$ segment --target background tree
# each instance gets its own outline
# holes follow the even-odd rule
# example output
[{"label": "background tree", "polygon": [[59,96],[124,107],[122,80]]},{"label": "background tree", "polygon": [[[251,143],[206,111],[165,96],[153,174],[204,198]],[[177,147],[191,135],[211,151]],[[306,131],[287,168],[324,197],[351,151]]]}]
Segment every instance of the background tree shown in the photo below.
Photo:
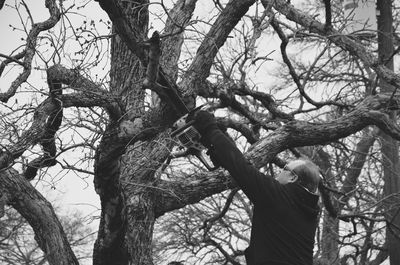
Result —
[{"label": "background tree", "polygon": [[[242,263],[251,207],[224,170],[208,172],[192,157],[171,158],[171,153],[178,144],[170,136],[172,122],[200,102],[210,102],[221,126],[226,127],[253,164],[261,170],[272,174],[290,157],[304,155],[317,162],[334,192],[339,219],[333,219],[323,212],[316,244],[315,261],[321,264],[349,263],[360,264],[380,264],[389,256],[391,247],[399,240],[397,224],[391,221],[398,213],[398,190],[387,191],[387,187],[393,188],[384,173],[385,153],[380,151],[381,142],[376,139],[385,134],[399,141],[400,132],[396,122],[396,111],[399,105],[396,90],[388,91],[382,88],[382,81],[398,88],[400,78],[375,52],[380,40],[343,32],[350,18],[344,16],[339,1],[326,1],[315,4],[303,3],[295,7],[286,1],[248,0],[212,1],[180,0],[168,3],[142,0],[133,1],[61,2],[46,0],[47,16],[38,22],[33,9],[24,1],[5,4],[1,12],[14,10],[21,19],[21,26],[12,26],[16,33],[23,36],[15,49],[1,54],[0,72],[5,83],[0,95],[2,113],[1,126],[0,182],[1,206],[8,204],[17,210],[32,226],[38,244],[44,252],[50,264],[78,264],[78,260],[52,206],[29,181],[54,180],[54,176],[69,171],[84,177],[93,176],[95,189],[100,199],[101,212],[99,228],[93,254],[93,264],[153,264],[153,252],[171,250],[169,243],[154,236],[155,226],[171,233],[170,238],[184,240],[183,258],[190,256],[194,262]],[[75,15],[99,7],[99,17],[79,19]],[[36,82],[34,76],[40,72],[47,82]],[[272,61],[281,63],[281,68],[273,68]],[[397,262],[392,253],[390,262]],[[397,49],[390,56],[396,58]]]}]

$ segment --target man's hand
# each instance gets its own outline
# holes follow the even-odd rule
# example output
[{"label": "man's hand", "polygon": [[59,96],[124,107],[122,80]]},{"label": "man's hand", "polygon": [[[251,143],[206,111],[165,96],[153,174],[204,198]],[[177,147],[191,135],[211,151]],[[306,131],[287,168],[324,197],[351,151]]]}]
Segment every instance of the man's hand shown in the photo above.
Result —
[{"label": "man's hand", "polygon": [[210,158],[213,163],[213,164],[217,169],[220,165],[220,164],[213,149],[209,139],[207,137],[207,132],[210,132],[215,129],[218,129],[217,123],[215,118],[213,114],[207,111],[202,110],[195,113],[194,113],[193,117],[188,116],[188,119],[191,119],[195,121],[193,125],[195,128],[202,136],[200,140],[203,145],[208,148],[207,154]]},{"label": "man's hand", "polygon": [[192,119],[195,121],[194,126],[199,132],[202,136],[205,136],[206,132],[210,130],[215,128],[216,130],[218,127],[214,115],[207,111],[201,110],[193,114],[194,117],[188,117],[188,119]]}]

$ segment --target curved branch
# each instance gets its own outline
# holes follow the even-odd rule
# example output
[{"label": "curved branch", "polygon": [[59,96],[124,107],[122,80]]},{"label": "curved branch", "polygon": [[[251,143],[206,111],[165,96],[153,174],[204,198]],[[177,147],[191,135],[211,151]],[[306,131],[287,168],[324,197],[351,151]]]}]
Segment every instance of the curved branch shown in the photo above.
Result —
[{"label": "curved branch", "polygon": [[[366,98],[357,106],[352,111],[338,119],[325,123],[312,123],[300,121],[294,121],[290,122],[271,133],[267,138],[265,138],[252,147],[248,154],[253,158],[253,163],[257,165],[264,165],[269,162],[278,153],[288,148],[324,144],[346,137],[357,132],[370,125],[375,125],[395,139],[400,139],[400,128],[388,119],[387,115],[378,110],[386,110],[389,103],[399,99],[391,98],[391,95],[382,94],[380,95],[370,96]],[[398,108],[395,101],[390,108]]]},{"label": "curved branch", "polygon": [[78,70],[65,68],[64,66],[58,64],[50,67],[47,71],[52,80],[57,80],[57,82],[67,85],[80,93],[60,95],[60,99],[63,103],[63,107],[85,107],[98,106],[104,108],[112,118],[117,119],[121,116],[121,111],[118,101],[119,97],[105,90],[98,84],[81,75]]},{"label": "curved branch", "polygon": [[26,219],[33,229],[35,233],[35,237],[40,247],[46,255],[49,264],[54,265],[78,265],[79,263],[72,250],[61,224],[58,219],[51,205],[25,178],[17,173],[14,169],[0,170],[0,194],[7,194],[9,204],[13,207]]},{"label": "curved branch", "polygon": [[9,56],[2,54],[0,54],[0,57],[6,58],[5,60],[1,62],[0,67],[0,76],[1,76],[5,68],[9,63],[14,62],[21,65],[22,66],[24,66],[24,63],[18,60],[24,57],[26,53],[26,51],[23,51],[13,56]]},{"label": "curved branch", "polygon": [[240,0],[242,1],[231,0],[225,7],[205,37],[197,51],[192,63],[189,68],[186,75],[183,79],[182,86],[186,89],[185,94],[197,94],[198,91],[204,89],[203,85],[205,80],[208,76],[215,57],[233,29],[244,15],[246,14],[249,9],[255,2],[255,0]]},{"label": "curved branch", "polygon": [[[57,101],[49,98],[43,102],[39,105],[35,112],[36,116],[32,125],[29,129],[23,132],[21,136],[19,141],[11,147],[3,149],[6,151],[0,151],[0,170],[4,169],[12,164],[14,160],[21,156],[28,148],[35,144],[46,140],[48,135],[52,133],[50,131],[52,126],[56,125],[60,116],[58,115],[59,109]],[[57,120],[53,120],[54,117]]]},{"label": "curved branch", "polygon": [[[289,72],[301,95],[303,97],[311,104],[318,108],[320,108],[326,105],[334,105],[342,107],[346,106],[335,101],[317,102],[312,99],[305,91],[304,88],[304,84],[301,83],[300,78],[297,74],[295,69],[292,64],[287,54],[286,49],[287,46],[289,42],[288,38],[287,38],[276,19],[273,18],[271,21],[271,24],[274,29],[277,33],[282,42],[281,43],[280,47],[283,60],[289,69]],[[298,107],[301,109],[302,107],[303,106]]]},{"label": "curved branch", "polygon": [[209,237],[205,237],[203,240],[204,243],[209,244],[217,248],[222,254],[231,264],[236,265],[241,265],[241,263],[235,260],[221,245],[211,238]]},{"label": "curved branch", "polygon": [[43,154],[29,163],[24,173],[25,179],[31,180],[36,176],[38,169],[46,167],[54,166],[56,162],[55,158],[57,150],[54,137],[61,124],[63,116],[63,109],[59,97],[62,93],[62,88],[60,83],[56,83],[50,74],[48,74],[49,98],[40,104],[35,111],[32,127],[37,128],[41,128],[42,132],[38,139],[33,144],[37,141],[40,143],[43,149]]},{"label": "curved branch", "polygon": [[193,178],[188,178],[184,181],[169,181],[159,180],[155,183],[155,187],[159,190],[158,194],[155,212],[156,218],[170,211],[182,208],[187,205],[196,203],[205,198],[228,189],[238,187],[232,181],[228,174],[224,173],[221,169],[217,171],[202,173]]},{"label": "curved branch", "polygon": [[[284,125],[273,132],[253,145],[245,155],[257,168],[259,168],[269,163],[281,152],[289,148],[304,146],[317,145],[325,144],[348,136],[357,132],[370,125],[375,125],[379,127],[394,138],[400,140],[400,128],[392,123],[387,123],[391,120],[382,121],[384,114],[377,115],[379,109],[386,109],[388,103],[394,99],[390,95],[377,95],[368,97],[357,106],[354,110],[338,119],[333,121],[321,124],[312,123],[301,121],[292,121]],[[214,194],[236,186],[229,177],[227,173],[223,173],[223,171],[207,172],[197,176],[196,178],[183,183],[160,181],[156,183],[157,188],[164,191],[158,194],[159,200],[157,211],[158,216],[166,212],[184,207],[185,205],[194,203]],[[193,190],[199,191],[194,194]]]},{"label": "curved branch", "polygon": [[276,103],[274,97],[269,94],[257,91],[253,91],[244,86],[240,86],[242,87],[234,88],[234,89],[238,95],[248,95],[261,102],[262,105],[271,113],[273,117],[271,118],[278,118],[282,119],[291,120],[295,117],[292,116],[294,115],[288,114],[278,109],[278,105]]},{"label": "curved branch", "polygon": [[[30,75],[31,71],[31,66],[33,58],[36,52],[37,37],[41,32],[49,29],[55,26],[60,19],[61,15],[60,11],[56,4],[56,0],[46,0],[45,3],[46,8],[48,9],[50,14],[50,18],[43,22],[34,24],[28,35],[27,40],[26,47],[23,53],[24,55],[24,59],[23,63],[24,67],[23,71],[12,83],[8,91],[4,93],[0,93],[0,101],[7,102],[11,97],[15,95],[16,91],[20,85],[26,81]],[[21,56],[21,54],[16,57],[12,58],[17,58]]]},{"label": "curved branch", "polygon": [[220,219],[225,216],[225,215],[229,209],[230,205],[231,205],[234,198],[239,189],[237,188],[233,188],[235,189],[232,189],[226,200],[223,208],[221,211],[210,218],[207,219],[203,221],[203,225],[198,229],[204,229],[204,236],[207,236],[207,234],[211,228],[214,223],[219,219]]},{"label": "curved branch", "polygon": [[[30,147],[38,143],[42,145],[44,151],[42,156],[30,162],[27,167],[25,174],[28,179],[33,179],[39,168],[51,166],[56,164],[55,158],[56,150],[54,136],[61,124],[63,113],[63,100],[66,100],[67,106],[71,106],[74,102],[76,107],[79,104],[91,105],[98,103],[104,104],[108,110],[118,116],[120,112],[114,99],[98,86],[89,80],[83,77],[74,70],[67,69],[59,65],[51,66],[47,71],[49,90],[49,97],[45,100],[36,108],[32,125],[29,129],[22,133],[20,140],[14,146],[4,149],[7,150],[0,153],[0,169],[7,167],[24,152]],[[85,92],[79,95],[79,101],[76,95],[62,95],[61,83],[67,84],[74,88],[81,86],[85,87]],[[89,96],[87,95],[93,95],[89,102],[84,102]],[[71,102],[74,98],[76,101]]]},{"label": "curved branch", "polygon": [[259,140],[259,135],[257,134],[246,125],[244,123],[235,121],[231,119],[223,118],[218,118],[217,121],[219,125],[221,125],[226,128],[231,128],[241,133],[246,139],[250,144],[252,144]]},{"label": "curved branch", "polygon": [[246,105],[241,103],[235,99],[235,95],[242,96],[250,96],[259,101],[265,107],[271,112],[273,118],[279,118],[292,120],[293,116],[278,110],[277,106],[272,96],[261,92],[253,91],[247,88],[245,84],[238,84],[233,81],[228,81],[221,84],[211,84],[211,82],[206,82],[208,89],[201,91],[200,96],[207,98],[219,98],[223,107],[229,107],[233,110],[245,117],[251,122],[254,127],[262,127],[266,130],[276,129],[275,125],[267,125],[265,121],[263,121],[252,112]]},{"label": "curved branch", "polygon": [[[391,70],[382,64],[379,64],[378,58],[374,57],[360,42],[331,28],[326,28],[325,25],[316,20],[312,17],[295,8],[289,1],[283,0],[274,0],[273,3],[275,9],[280,13],[290,20],[303,26],[311,32],[316,33],[322,36],[326,36],[331,41],[351,54],[358,57],[364,64],[364,67],[368,67],[373,68],[379,77],[386,80],[389,83],[397,87],[400,87],[400,75],[396,74]],[[272,2],[269,0],[262,0],[263,5],[266,6]]]}]

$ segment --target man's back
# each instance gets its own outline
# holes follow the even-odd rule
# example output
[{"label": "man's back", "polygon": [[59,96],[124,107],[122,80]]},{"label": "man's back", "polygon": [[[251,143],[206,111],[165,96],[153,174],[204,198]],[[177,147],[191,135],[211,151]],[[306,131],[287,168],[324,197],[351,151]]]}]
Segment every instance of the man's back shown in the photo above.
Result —
[{"label": "man's back", "polygon": [[312,264],[312,257],[314,242],[315,230],[318,220],[318,196],[309,193],[297,184],[289,184],[281,187],[280,196],[277,196],[273,203],[266,203],[258,202],[254,207],[251,238],[251,242],[246,254],[247,264],[251,265],[256,264],[280,264],[303,265],[308,265]]}]

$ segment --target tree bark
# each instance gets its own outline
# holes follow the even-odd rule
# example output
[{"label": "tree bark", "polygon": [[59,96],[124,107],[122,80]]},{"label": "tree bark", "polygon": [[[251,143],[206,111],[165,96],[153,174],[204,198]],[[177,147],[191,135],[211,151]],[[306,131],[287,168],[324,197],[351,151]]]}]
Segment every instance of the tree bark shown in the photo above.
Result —
[{"label": "tree bark", "polygon": [[126,220],[126,234],[125,236],[131,263],[133,264],[152,265],[152,240],[154,223],[156,219],[155,212],[155,192],[153,184],[159,175],[155,173],[170,154],[168,139],[167,134],[161,134],[150,142],[139,142],[133,146],[131,146],[123,156],[121,160],[121,171],[120,180],[124,201],[124,212]]},{"label": "tree bark", "polygon": [[35,233],[35,238],[41,248],[46,255],[47,261],[52,265],[69,265],[80,264],[73,253],[67,238],[51,204],[21,175],[17,173],[13,168],[5,169],[0,171],[0,194],[6,194],[9,204],[13,207],[26,219],[33,229]]},{"label": "tree bark", "polygon": [[[95,188],[100,197],[102,210],[99,231],[94,250],[94,265],[105,265],[110,264],[123,265],[128,264],[130,259],[125,239],[126,225],[123,197],[121,193],[120,180],[121,165],[120,158],[124,154],[127,143],[121,143],[120,135],[125,135],[132,130],[136,132],[142,129],[143,119],[142,121],[145,94],[139,82],[145,73],[140,60],[144,58],[144,52],[135,41],[138,39],[142,40],[146,38],[148,23],[147,1],[137,1],[133,2],[125,2],[120,9],[111,9],[109,13],[114,24],[113,31],[119,33],[112,39],[111,48],[110,91],[120,96],[121,107],[123,116],[118,119],[110,119],[96,154],[95,165]],[[103,8],[111,8],[107,5],[120,4],[115,1],[99,1]],[[129,45],[137,46],[137,55],[129,49]],[[116,30],[118,25],[124,27],[126,31]],[[130,42],[124,41],[120,38],[128,38]]]},{"label": "tree bark", "polygon": [[205,37],[197,51],[195,56],[182,81],[180,86],[186,89],[184,93],[186,95],[198,94],[203,89],[205,89],[205,82],[210,73],[211,67],[218,52],[225,42],[229,35],[237,24],[247,12],[252,5],[257,1],[253,0],[244,0],[238,1],[234,0],[230,0],[225,7]]}]

